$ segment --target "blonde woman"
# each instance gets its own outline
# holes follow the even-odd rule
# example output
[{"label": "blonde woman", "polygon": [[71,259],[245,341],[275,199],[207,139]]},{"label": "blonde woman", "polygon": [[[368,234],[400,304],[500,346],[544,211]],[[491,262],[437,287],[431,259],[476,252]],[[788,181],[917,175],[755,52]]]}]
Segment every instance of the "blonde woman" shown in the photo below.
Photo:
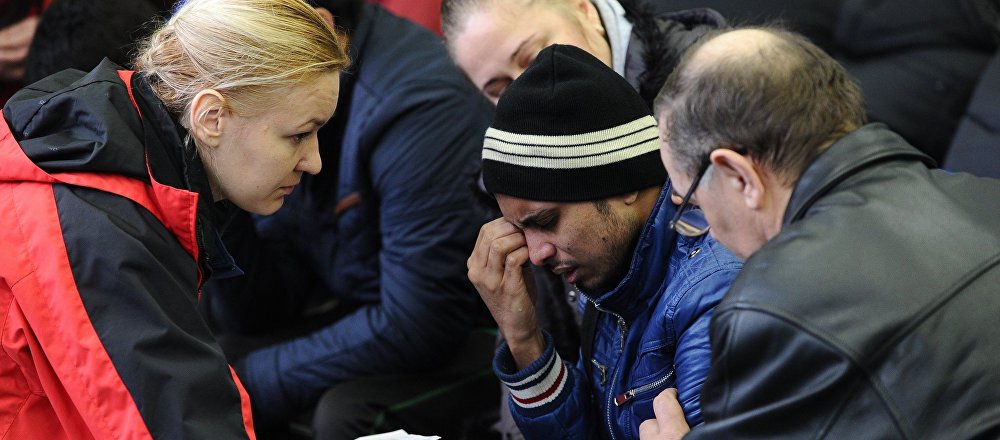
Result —
[{"label": "blonde woman", "polygon": [[24,88],[5,105],[0,132],[0,293],[0,377],[0,432],[6,438],[27,439],[254,438],[249,400],[196,308],[203,282],[235,269],[217,234],[220,224],[236,207],[259,215],[276,212],[304,174],[321,170],[316,133],[334,113],[339,93],[339,74],[348,64],[342,41],[316,12],[302,0],[189,0],[152,36],[136,63],[136,72],[124,71],[106,61],[90,72],[64,71]]}]

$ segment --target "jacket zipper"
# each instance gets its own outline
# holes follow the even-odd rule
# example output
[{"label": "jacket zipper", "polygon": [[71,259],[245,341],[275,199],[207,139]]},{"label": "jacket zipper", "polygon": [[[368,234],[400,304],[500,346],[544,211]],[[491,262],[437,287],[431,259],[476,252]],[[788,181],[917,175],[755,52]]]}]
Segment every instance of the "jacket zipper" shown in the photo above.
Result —
[{"label": "jacket zipper", "polygon": [[672,369],[667,375],[653,382],[627,391],[615,397],[615,405],[620,407],[640,393],[656,388],[667,382],[674,375],[674,371]]},{"label": "jacket zipper", "polygon": [[[210,267],[209,256],[206,251],[207,247],[205,243],[205,239],[199,220],[196,219],[195,228],[195,234],[197,250],[196,250],[199,256],[203,255],[205,259],[205,267]],[[197,284],[196,298],[198,303],[200,303],[204,284],[207,280],[205,278],[206,274],[204,273],[202,265],[198,258],[196,258],[195,263],[197,270],[198,277]]]},{"label": "jacket zipper", "polygon": [[[583,296],[586,301],[592,301],[598,311],[612,315],[616,318],[619,329],[620,342],[619,347],[619,354],[623,353],[624,349],[625,339],[628,327],[623,317],[615,312],[602,308],[597,302],[584,295]],[[614,399],[612,392],[611,387],[607,388],[607,398],[605,416],[609,435],[611,440],[616,440],[615,431],[613,427],[611,410]],[[615,367],[614,376],[611,384],[617,383],[620,371],[621,370]],[[616,362],[616,365],[621,363],[621,356],[619,356]]]},{"label": "jacket zipper", "polygon": [[623,353],[624,349],[624,345],[628,327],[623,317],[615,312],[602,308],[595,300],[594,302],[595,308],[599,311],[604,313],[608,313],[616,318],[619,329],[620,342],[619,347],[619,354]]}]

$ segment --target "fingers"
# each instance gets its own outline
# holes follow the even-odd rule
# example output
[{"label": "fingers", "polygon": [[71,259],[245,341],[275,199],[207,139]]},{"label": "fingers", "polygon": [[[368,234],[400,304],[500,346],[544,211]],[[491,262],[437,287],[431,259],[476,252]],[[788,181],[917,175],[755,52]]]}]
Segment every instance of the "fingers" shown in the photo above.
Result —
[{"label": "fingers", "polygon": [[34,35],[38,20],[38,16],[32,16],[24,19],[13,25],[0,30],[0,80],[7,81],[20,80],[24,72],[24,67],[23,63],[27,55],[30,43]]},{"label": "fingers", "polygon": [[[528,260],[529,253],[527,248],[524,244],[509,252],[504,260],[504,283],[507,284],[520,282],[523,283],[524,275],[524,265]],[[523,242],[523,235],[520,240]]]},{"label": "fingers", "polygon": [[503,281],[519,281],[523,280],[518,269],[516,277],[507,269],[511,267],[520,269],[520,265],[527,260],[527,249],[523,234],[512,234],[493,239],[487,247],[486,260],[478,269],[470,269],[470,273],[477,270],[481,272],[480,281],[483,286],[491,290],[495,289],[502,284],[507,284],[507,287],[514,287],[508,282]]},{"label": "fingers", "polygon": [[525,238],[522,232],[502,217],[486,224],[482,227],[478,236],[476,245],[467,262],[468,276],[470,280],[488,303],[487,296],[492,296],[498,294],[500,290],[517,291],[524,289],[523,277],[519,272],[516,276],[508,271],[508,266],[518,268],[527,261],[527,251]]},{"label": "fingers", "polygon": [[[655,428],[655,437],[648,437],[663,440],[670,440],[681,439],[690,429],[686,421],[683,410],[679,403],[676,388],[667,388],[654,398],[653,403],[653,408],[656,419],[643,422],[644,426],[647,422],[654,422]],[[647,437],[640,437],[643,439],[647,439]],[[651,430],[654,428],[646,428]]]},{"label": "fingers", "polygon": [[17,48],[22,47],[27,48],[33,38],[38,25],[39,20],[38,16],[27,17],[16,23],[10,26],[0,29],[0,43],[0,47],[5,48]]},{"label": "fingers", "polygon": [[[473,252],[467,262],[467,267],[470,271],[476,269],[485,268],[490,261],[491,255],[495,257],[499,256],[500,249],[493,249],[494,243],[497,239],[513,235],[519,236],[523,241],[523,234],[513,225],[503,218],[499,218],[482,226],[479,233]],[[502,254],[505,258],[506,253]]]},{"label": "fingers", "polygon": [[524,259],[514,267],[518,267],[526,261],[527,254],[525,237],[521,234],[512,234],[500,237],[493,240],[490,245],[486,265],[487,268],[502,272],[506,269],[512,253],[522,248],[525,248]]},{"label": "fingers", "polygon": [[655,440],[659,439],[659,431],[657,421],[656,419],[648,419],[640,424],[639,431],[640,440]]}]

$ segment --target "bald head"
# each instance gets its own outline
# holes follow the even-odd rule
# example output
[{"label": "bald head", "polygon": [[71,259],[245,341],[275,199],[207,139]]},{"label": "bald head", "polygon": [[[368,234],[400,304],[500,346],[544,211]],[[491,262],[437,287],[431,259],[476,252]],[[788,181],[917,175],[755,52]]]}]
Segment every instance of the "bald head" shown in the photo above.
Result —
[{"label": "bald head", "polygon": [[702,66],[708,66],[728,58],[739,58],[743,61],[750,62],[767,52],[769,56],[774,56],[773,49],[779,41],[775,35],[766,30],[754,28],[740,29],[720,33],[706,39],[704,43],[693,50],[690,56],[690,67],[695,70]]},{"label": "bald head", "polygon": [[680,167],[693,174],[712,150],[729,146],[742,146],[748,149],[750,157],[787,182],[795,181],[801,173],[829,144],[863,124],[865,119],[860,90],[841,65],[803,36],[777,28],[741,28],[711,33],[691,48],[661,90],[655,103],[662,135],[674,160]]}]

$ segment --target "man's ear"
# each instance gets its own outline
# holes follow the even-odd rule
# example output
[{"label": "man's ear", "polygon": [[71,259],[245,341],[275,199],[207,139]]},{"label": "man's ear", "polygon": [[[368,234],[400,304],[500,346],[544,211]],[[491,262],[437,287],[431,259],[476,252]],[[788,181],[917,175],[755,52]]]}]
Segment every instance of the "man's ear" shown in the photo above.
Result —
[{"label": "man's ear", "polygon": [[767,189],[759,172],[753,161],[747,155],[742,155],[735,151],[727,149],[716,149],[709,156],[711,163],[715,169],[713,179],[719,179],[719,184],[724,185],[724,190],[737,192],[747,207],[753,210],[759,210],[763,208]]},{"label": "man's ear", "polygon": [[331,11],[324,7],[315,7],[316,12],[330,25],[330,27],[335,29],[335,22],[334,17]]},{"label": "man's ear", "polygon": [[202,144],[208,147],[216,147],[219,143],[219,139],[225,127],[226,119],[231,113],[226,105],[227,101],[219,92],[213,89],[204,89],[196,95],[192,101],[189,118],[189,132]]}]

